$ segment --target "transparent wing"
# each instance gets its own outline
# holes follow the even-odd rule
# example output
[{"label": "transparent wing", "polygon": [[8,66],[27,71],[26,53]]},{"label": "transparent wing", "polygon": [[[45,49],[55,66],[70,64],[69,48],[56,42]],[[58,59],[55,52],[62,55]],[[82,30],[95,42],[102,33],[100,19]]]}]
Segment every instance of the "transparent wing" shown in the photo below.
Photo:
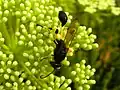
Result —
[{"label": "transparent wing", "polygon": [[77,21],[78,20],[76,20],[72,21],[72,22],[67,30],[67,31],[64,41],[67,47],[69,47],[69,46],[74,38],[76,31],[76,25],[78,24]]}]

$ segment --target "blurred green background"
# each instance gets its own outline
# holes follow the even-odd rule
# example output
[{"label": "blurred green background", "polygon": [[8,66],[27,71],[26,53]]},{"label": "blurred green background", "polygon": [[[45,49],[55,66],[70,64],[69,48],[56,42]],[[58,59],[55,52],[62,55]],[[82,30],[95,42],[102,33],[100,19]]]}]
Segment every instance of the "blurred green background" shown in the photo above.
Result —
[{"label": "blurred green background", "polygon": [[96,68],[96,72],[93,78],[96,80],[96,84],[91,87],[91,90],[120,90],[120,49],[120,0],[55,0],[58,6],[61,6],[64,10],[64,11],[68,12],[79,20],[80,25],[83,25],[87,27],[87,28],[92,27],[93,31],[93,33],[97,35],[97,40],[95,41],[99,44],[99,48],[95,50],[92,50],[87,52],[83,50],[80,50],[76,51],[75,59],[79,61],[80,60],[85,59],[87,60],[87,64],[89,64],[93,67]]}]

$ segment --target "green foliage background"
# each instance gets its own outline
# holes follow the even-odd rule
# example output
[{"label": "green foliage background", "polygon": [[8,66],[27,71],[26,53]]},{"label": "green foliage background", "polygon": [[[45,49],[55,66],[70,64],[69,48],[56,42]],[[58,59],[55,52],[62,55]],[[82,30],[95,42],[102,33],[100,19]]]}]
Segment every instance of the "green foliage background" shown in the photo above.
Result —
[{"label": "green foliage background", "polygon": [[[69,12],[70,13],[79,20],[80,25],[84,25],[87,27],[92,27],[93,29],[94,34],[97,35],[97,39],[96,42],[98,42],[100,46],[99,47],[97,50],[92,50],[88,52],[82,51],[84,50],[79,50],[76,54],[75,59],[80,60],[85,56],[87,60],[87,64],[89,64],[94,67],[95,67],[97,71],[96,72],[94,76],[95,80],[96,80],[96,84],[92,86],[91,90],[120,90],[120,76],[119,78],[120,72],[120,1],[118,0],[55,0],[59,6],[63,7],[65,11]],[[90,9],[85,9],[88,8]]]},{"label": "green foliage background", "polygon": [[[119,78],[120,70],[120,25],[120,0],[0,0],[0,90],[76,90],[90,90],[88,89],[95,90],[120,90],[120,76]],[[54,73],[50,74],[55,69],[51,66],[50,62],[54,62],[53,54],[54,54],[55,45],[53,41],[57,38],[64,40],[66,33],[67,29],[72,22],[72,18],[76,18],[78,20],[78,24],[76,24],[74,28],[76,31],[74,38],[70,46],[71,52],[68,52],[66,58],[60,63],[62,67],[61,67],[59,76],[56,76]],[[64,27],[62,27],[58,15],[61,10],[65,11],[68,17],[68,21]],[[58,35],[55,34],[56,29],[60,30]],[[45,78],[41,78],[41,76],[47,76],[45,75],[50,75]],[[97,47],[99,43],[99,48]]]}]

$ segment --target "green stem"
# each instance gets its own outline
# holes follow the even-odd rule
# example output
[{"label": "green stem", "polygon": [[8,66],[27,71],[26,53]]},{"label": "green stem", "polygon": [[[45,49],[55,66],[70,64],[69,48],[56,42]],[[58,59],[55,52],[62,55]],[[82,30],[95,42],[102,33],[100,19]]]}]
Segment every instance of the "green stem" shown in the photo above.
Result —
[{"label": "green stem", "polygon": [[5,44],[8,46],[10,46],[11,42],[10,43],[11,39],[10,41],[10,36],[6,27],[5,23],[1,22],[0,23],[0,27],[1,27],[0,31],[5,39]]},{"label": "green stem", "polygon": [[16,26],[15,24],[16,28],[15,26],[15,32],[19,32],[19,31],[20,19],[16,19]]}]

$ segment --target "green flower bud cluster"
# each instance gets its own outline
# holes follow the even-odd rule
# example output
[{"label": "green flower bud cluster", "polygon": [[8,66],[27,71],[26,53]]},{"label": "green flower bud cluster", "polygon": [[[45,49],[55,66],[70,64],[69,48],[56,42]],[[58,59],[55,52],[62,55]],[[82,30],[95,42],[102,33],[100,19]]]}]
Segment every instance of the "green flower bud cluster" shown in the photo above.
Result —
[{"label": "green flower bud cluster", "polygon": [[[112,14],[116,15],[120,15],[120,8],[118,7],[116,7],[116,5],[115,0],[75,0],[77,1],[73,0],[68,1],[70,0],[58,0],[60,1],[53,0],[56,1],[60,6],[64,7],[65,10],[70,12],[74,12],[75,14],[75,10],[76,12],[80,11],[80,12],[84,11],[92,14],[93,13],[97,12],[98,10],[103,11],[107,11],[107,10],[111,12]],[[79,10],[76,10],[76,8],[75,4],[76,6],[78,3],[77,9],[80,8]],[[66,6],[67,4],[67,8]]]},{"label": "green flower bud cluster", "polygon": [[120,15],[120,7],[112,7],[112,11],[111,12],[115,15]]},{"label": "green flower bud cluster", "polygon": [[[90,78],[94,75],[95,71],[94,67],[92,70],[90,65],[85,66],[86,61],[84,60],[83,59],[80,63],[72,64],[68,67],[63,68],[64,70],[64,72],[62,72],[62,75],[64,75],[68,78],[71,79],[74,84],[74,86],[73,87],[77,89],[75,90],[89,90],[90,89],[90,85],[93,84],[97,83],[96,82],[95,80],[91,79]],[[67,74],[68,73],[70,74]]]},{"label": "green flower bud cluster", "polygon": [[89,0],[91,1],[87,0],[78,0],[79,4],[84,5],[82,6],[86,6],[85,7],[84,11],[91,13],[93,13],[97,11],[97,9],[102,10],[106,10],[110,8],[115,6],[115,0]]},{"label": "green flower bud cluster", "polygon": [[97,38],[97,36],[93,34],[91,34],[92,30],[92,28],[88,28],[87,31],[85,26],[79,26],[76,31],[76,34],[72,45],[73,45],[74,50],[78,49],[79,48],[83,48],[85,50],[89,50],[93,49],[98,48],[98,44],[96,43],[94,43],[96,38]]},{"label": "green flower bud cluster", "polygon": [[[70,12],[75,12],[76,10],[74,4],[76,5],[76,1],[74,0],[54,0],[56,3],[62,7],[64,7],[64,10]],[[67,5],[67,6],[66,7],[66,5]]]},{"label": "green flower bud cluster", "polygon": [[[54,7],[55,3],[51,0],[9,0],[11,1],[5,0],[1,0],[0,3],[0,90],[11,90],[9,89],[16,90],[37,90],[35,89],[42,90],[50,90],[55,89],[59,90],[61,87],[61,90],[70,90],[69,84],[72,82],[71,79],[65,79],[65,77],[57,77],[51,74],[48,78],[44,79],[40,79],[40,75],[45,74],[45,75],[52,71],[52,67],[49,63],[49,61],[53,60],[51,54],[52,56],[55,46],[53,41],[55,38],[55,31],[57,28],[61,28],[60,26],[60,22],[58,18],[58,12],[63,9],[60,7]],[[92,31],[88,29],[89,30],[85,31],[86,29],[81,26],[78,29],[77,33],[74,40],[72,41],[75,42],[71,45],[74,49],[81,48],[82,48],[86,50],[90,50],[94,48],[98,47],[98,45],[94,43],[94,38],[95,40],[96,36],[91,34],[89,37],[89,35]],[[71,21],[71,17],[68,13],[69,23],[65,26],[67,27]],[[65,64],[69,67],[70,62],[66,60]],[[44,60],[40,60],[45,57],[50,56]],[[80,36],[79,40],[80,40],[77,44],[77,41],[79,36]],[[63,30],[65,29],[60,29]]]},{"label": "green flower bud cluster", "polygon": [[45,88],[47,89],[43,89],[46,90],[71,90],[71,88],[69,86],[72,81],[71,79],[67,79],[63,76],[59,77],[57,77],[52,74],[49,76],[49,77],[44,79],[45,82],[49,84],[46,84],[49,86]]}]

